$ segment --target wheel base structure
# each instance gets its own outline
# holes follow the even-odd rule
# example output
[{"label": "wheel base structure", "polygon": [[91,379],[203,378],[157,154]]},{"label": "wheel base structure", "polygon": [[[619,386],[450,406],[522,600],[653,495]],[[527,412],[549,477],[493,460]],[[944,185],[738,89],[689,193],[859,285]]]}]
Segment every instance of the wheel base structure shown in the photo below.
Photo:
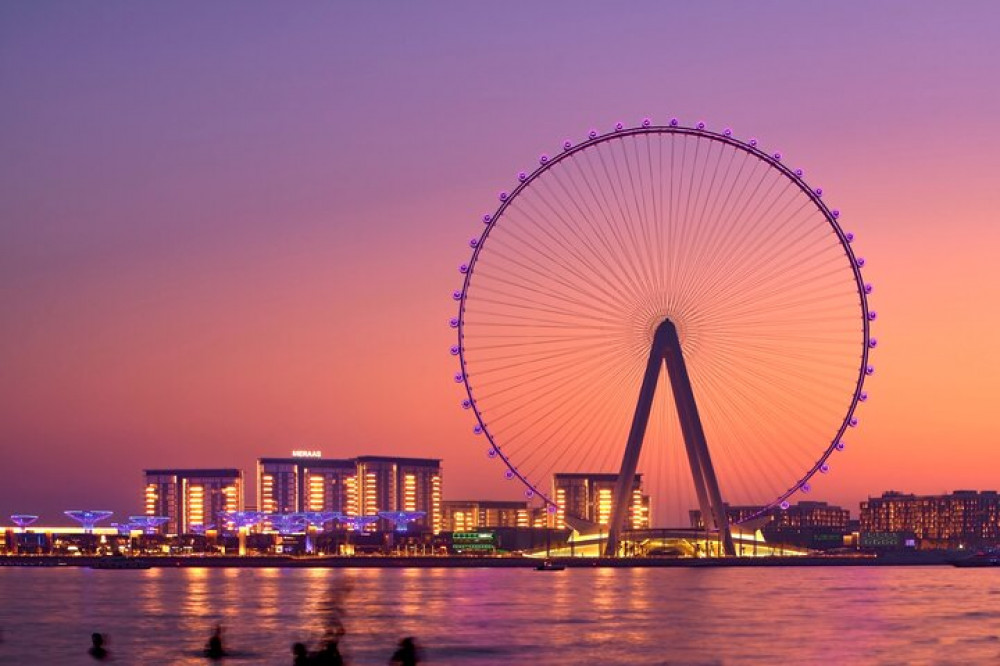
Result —
[{"label": "wheel base structure", "polygon": [[726,557],[736,555],[726,510],[710,456],[675,325],[666,318],[655,330],[650,353],[618,478],[615,486],[614,501],[605,553],[608,558],[616,556],[623,526],[632,494],[632,487],[662,365],[666,365],[702,517],[707,528],[713,522]]}]

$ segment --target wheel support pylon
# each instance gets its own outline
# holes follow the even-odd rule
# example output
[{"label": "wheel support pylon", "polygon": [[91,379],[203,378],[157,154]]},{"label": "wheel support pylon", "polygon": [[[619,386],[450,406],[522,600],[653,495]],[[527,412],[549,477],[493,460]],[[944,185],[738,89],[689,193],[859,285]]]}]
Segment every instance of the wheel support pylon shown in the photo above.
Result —
[{"label": "wheel support pylon", "polygon": [[713,521],[726,556],[736,556],[727,516],[710,456],[675,325],[667,318],[656,329],[635,412],[616,485],[605,556],[612,557],[617,555],[618,545],[632,495],[635,474],[659,376],[664,362],[667,369],[703,521],[708,528]]}]

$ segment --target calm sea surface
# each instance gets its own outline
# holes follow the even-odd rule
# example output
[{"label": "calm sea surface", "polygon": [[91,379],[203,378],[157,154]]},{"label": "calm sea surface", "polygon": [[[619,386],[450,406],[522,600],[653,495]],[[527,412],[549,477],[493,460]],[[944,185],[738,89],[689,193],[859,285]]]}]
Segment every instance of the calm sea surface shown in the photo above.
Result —
[{"label": "calm sea surface", "polygon": [[343,650],[352,664],[386,664],[399,637],[414,635],[423,647],[426,663],[457,664],[912,664],[916,663],[975,664],[1000,662],[1000,570],[961,570],[950,567],[860,568],[569,569],[560,573],[513,569],[154,569],[142,571],[98,571],[74,568],[0,568],[0,663],[87,664],[90,632],[106,632],[115,663],[206,664],[200,653],[216,621],[225,625],[227,646],[235,655],[223,663],[290,664],[292,642],[315,644],[338,605],[345,609]]}]

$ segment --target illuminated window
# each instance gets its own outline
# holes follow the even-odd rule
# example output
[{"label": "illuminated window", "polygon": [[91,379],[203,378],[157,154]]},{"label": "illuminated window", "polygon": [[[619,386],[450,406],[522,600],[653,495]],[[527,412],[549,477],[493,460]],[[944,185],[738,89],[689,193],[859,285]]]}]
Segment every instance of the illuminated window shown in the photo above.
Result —
[{"label": "illuminated window", "polygon": [[404,475],[403,482],[403,511],[416,511],[416,476],[412,473]]},{"label": "illuminated window", "polygon": [[556,490],[556,500],[557,510],[555,514],[555,526],[557,529],[561,529],[565,528],[566,496],[566,491],[561,488]]},{"label": "illuminated window", "polygon": [[188,487],[188,525],[203,525],[205,516],[204,511],[204,487],[200,485],[193,485]]},{"label": "illuminated window", "polygon": [[357,479],[355,476],[350,476],[345,479],[345,486],[346,492],[343,500],[344,504],[344,512],[349,516],[358,516]]},{"label": "illuminated window", "polygon": [[598,491],[598,524],[605,526],[609,524],[612,507],[612,491],[608,488],[603,488]]},{"label": "illuminated window", "polygon": [[435,534],[441,532],[441,479],[439,475],[433,475],[431,481],[431,502],[432,529]]},{"label": "illuminated window", "polygon": [[308,506],[310,511],[322,511],[325,507],[325,477],[320,474],[311,474],[309,477],[308,490]]}]

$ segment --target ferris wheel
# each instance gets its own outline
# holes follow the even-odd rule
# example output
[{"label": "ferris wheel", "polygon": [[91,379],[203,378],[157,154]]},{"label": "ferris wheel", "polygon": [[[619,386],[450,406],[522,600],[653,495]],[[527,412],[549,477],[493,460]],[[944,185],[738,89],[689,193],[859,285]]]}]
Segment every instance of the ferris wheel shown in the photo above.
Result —
[{"label": "ferris wheel", "polygon": [[878,342],[868,334],[875,315],[866,301],[873,288],[862,280],[863,260],[852,251],[853,235],[840,227],[838,211],[826,207],[821,189],[807,186],[801,170],[786,167],[781,154],[762,151],[755,139],[739,140],[732,131],[683,126],[675,119],[658,126],[646,119],[637,127],[616,126],[605,134],[593,129],[582,143],[564,142],[560,153],[541,156],[534,171],[518,173],[516,187],[499,194],[499,208],[483,217],[483,232],[469,241],[473,257],[459,267],[465,282],[453,295],[460,309],[451,322],[458,340],[451,350],[461,364],[454,378],[468,393],[461,405],[475,415],[474,433],[485,438],[487,455],[504,462],[506,478],[523,482],[525,495],[555,511],[552,477],[558,473],[618,473],[608,552],[613,554],[633,478],[638,473],[651,502],[653,523],[664,526],[682,525],[694,508],[728,540],[727,504],[759,507],[758,514],[781,507],[798,494],[810,492],[813,475],[830,471],[830,455],[845,448],[845,430],[858,425],[857,408],[868,397],[862,385],[874,371],[868,355]]}]

